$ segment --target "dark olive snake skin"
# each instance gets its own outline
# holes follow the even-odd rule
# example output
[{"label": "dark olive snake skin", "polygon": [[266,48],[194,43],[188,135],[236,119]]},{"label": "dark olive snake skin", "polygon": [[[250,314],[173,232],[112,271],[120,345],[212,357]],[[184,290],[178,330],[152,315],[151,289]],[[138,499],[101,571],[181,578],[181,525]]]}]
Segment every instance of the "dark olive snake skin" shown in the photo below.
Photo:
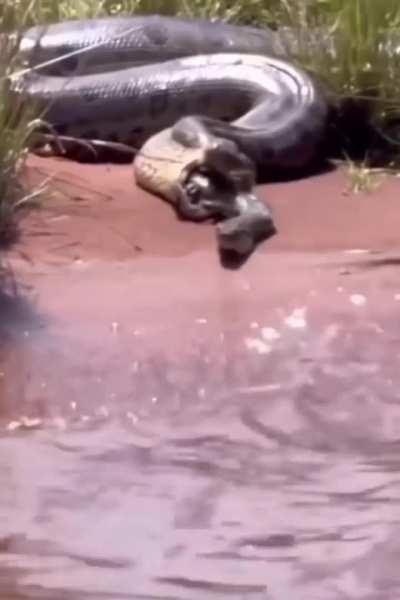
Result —
[{"label": "dark olive snake skin", "polygon": [[17,77],[12,83],[11,92],[45,109],[45,118],[59,134],[78,138],[97,139],[122,142],[138,148],[152,135],[172,125],[183,116],[199,115],[212,133],[233,141],[258,167],[284,169],[303,168],[317,155],[325,131],[328,107],[324,95],[308,74],[284,59],[285,51],[275,33],[267,30],[199,20],[154,16],[115,17],[68,22],[30,29],[23,35],[19,54],[26,65],[35,66],[50,61],[49,65]]}]

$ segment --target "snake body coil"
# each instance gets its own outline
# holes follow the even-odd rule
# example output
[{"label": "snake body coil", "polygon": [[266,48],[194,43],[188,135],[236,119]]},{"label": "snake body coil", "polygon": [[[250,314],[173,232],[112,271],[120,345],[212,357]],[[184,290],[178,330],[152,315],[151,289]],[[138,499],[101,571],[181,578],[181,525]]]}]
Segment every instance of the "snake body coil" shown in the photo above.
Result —
[{"label": "snake body coil", "polygon": [[284,51],[277,36],[271,31],[222,23],[155,16],[145,16],[67,22],[28,30],[21,40],[20,55],[31,67],[64,56],[61,60],[17,78],[13,85],[13,92],[46,110],[45,118],[59,133],[73,137],[124,142],[139,147],[153,134],[172,125],[180,118],[187,115],[199,115],[212,133],[231,140],[260,167],[282,169],[303,168],[313,159],[324,136],[327,114],[326,100],[308,74],[283,59]]}]

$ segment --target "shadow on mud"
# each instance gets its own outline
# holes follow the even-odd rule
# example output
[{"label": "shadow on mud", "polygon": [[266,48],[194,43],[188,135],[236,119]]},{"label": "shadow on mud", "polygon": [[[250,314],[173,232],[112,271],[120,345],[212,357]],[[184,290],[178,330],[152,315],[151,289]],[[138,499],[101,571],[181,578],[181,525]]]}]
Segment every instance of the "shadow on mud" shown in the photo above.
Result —
[{"label": "shadow on mud", "polygon": [[12,269],[9,265],[4,263],[0,265],[0,350],[2,344],[11,334],[20,332],[26,328],[33,329],[39,327],[39,316],[35,309],[33,304],[27,293],[28,289],[26,285],[22,285],[18,282]]},{"label": "shadow on mud", "polygon": [[341,263],[332,263],[331,267],[335,269],[340,268],[338,269],[345,268],[345,274],[349,274],[352,272],[361,271],[389,269],[400,269],[400,256],[388,256],[372,258],[369,255],[368,258],[351,261],[346,262],[345,266]]},{"label": "shadow on mud", "polygon": [[372,259],[364,261],[360,263],[356,263],[352,265],[360,269],[372,269],[388,267],[400,267],[400,255],[395,257],[389,257]]}]

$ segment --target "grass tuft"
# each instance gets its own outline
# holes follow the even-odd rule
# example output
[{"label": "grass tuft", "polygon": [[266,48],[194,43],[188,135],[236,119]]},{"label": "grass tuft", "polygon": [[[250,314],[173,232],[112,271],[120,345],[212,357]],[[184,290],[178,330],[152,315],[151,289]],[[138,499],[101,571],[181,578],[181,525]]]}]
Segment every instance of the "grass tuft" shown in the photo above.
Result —
[{"label": "grass tuft", "polygon": [[[17,39],[10,40],[2,36],[0,40],[0,54],[2,58],[0,62],[0,248],[6,247],[16,240],[19,231],[18,226],[20,219],[33,204],[36,194],[29,191],[24,187],[22,175],[27,155],[28,138],[30,133],[33,114],[31,110],[20,111],[18,106],[11,106],[8,100],[8,79],[14,68],[17,43]],[[18,118],[18,126],[14,125]]]}]

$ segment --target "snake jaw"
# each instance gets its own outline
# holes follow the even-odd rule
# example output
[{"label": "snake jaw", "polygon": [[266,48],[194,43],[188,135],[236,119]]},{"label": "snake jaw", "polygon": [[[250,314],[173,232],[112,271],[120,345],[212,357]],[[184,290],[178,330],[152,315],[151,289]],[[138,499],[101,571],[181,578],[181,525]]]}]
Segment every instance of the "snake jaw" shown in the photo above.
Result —
[{"label": "snake jaw", "polygon": [[235,199],[234,191],[227,181],[222,181],[218,175],[209,171],[204,165],[198,166],[196,165],[185,171],[185,176],[177,187],[179,196],[178,207],[180,215],[186,218],[193,218],[205,220],[211,218],[228,218],[238,214]]}]

